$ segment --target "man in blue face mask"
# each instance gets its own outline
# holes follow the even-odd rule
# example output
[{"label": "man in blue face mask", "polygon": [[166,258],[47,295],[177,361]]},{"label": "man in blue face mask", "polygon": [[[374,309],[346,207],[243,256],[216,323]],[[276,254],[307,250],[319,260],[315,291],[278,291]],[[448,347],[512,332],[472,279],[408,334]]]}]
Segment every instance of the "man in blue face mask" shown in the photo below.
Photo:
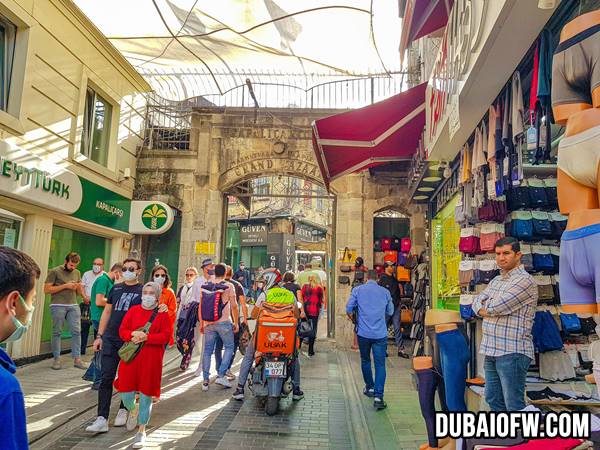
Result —
[{"label": "man in blue face mask", "polygon": [[[30,326],[34,306],[35,288],[36,281],[40,276],[40,268],[29,256],[19,251],[6,247],[0,247],[0,343],[14,342],[20,339]],[[0,435],[2,439],[1,447],[7,450],[28,449],[25,408],[22,390],[14,374],[16,370],[15,364],[4,350],[0,347]]]}]

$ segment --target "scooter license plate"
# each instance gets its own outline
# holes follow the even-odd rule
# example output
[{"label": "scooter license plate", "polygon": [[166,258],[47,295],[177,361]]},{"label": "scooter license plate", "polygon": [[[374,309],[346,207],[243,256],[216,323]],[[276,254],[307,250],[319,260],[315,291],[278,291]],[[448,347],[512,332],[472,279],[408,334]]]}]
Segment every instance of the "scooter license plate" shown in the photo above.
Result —
[{"label": "scooter license plate", "polygon": [[281,361],[282,362],[277,362],[271,361],[273,362],[265,362],[265,375],[268,377],[285,377],[285,370],[286,372],[285,362]]}]

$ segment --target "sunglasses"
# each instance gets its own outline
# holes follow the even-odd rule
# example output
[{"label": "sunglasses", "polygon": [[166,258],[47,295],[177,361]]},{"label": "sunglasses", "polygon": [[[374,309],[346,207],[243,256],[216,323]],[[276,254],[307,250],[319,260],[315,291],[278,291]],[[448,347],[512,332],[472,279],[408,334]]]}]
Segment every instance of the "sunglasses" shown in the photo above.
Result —
[{"label": "sunglasses", "polygon": [[134,271],[138,270],[137,268],[129,267],[125,267],[124,266],[123,271],[136,272]]},{"label": "sunglasses", "polygon": [[188,277],[192,277],[196,274],[192,273],[186,273],[185,276]]}]

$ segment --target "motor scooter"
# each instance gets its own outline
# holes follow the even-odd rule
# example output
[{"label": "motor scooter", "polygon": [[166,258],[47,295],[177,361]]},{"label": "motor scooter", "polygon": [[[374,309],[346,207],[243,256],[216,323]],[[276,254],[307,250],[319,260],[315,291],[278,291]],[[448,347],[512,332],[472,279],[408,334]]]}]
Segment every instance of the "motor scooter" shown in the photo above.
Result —
[{"label": "motor scooter", "polygon": [[248,381],[248,387],[253,394],[265,408],[266,414],[270,416],[276,414],[279,408],[279,400],[288,396],[293,390],[292,377],[294,365],[298,356],[298,347],[297,320],[283,311],[271,310],[268,316],[259,317],[255,337],[256,358],[254,368]]}]

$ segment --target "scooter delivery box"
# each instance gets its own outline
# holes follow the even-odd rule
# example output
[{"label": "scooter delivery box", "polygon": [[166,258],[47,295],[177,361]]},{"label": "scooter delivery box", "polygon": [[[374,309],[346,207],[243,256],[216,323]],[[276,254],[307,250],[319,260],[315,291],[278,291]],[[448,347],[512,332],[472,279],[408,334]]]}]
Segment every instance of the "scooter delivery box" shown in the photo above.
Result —
[{"label": "scooter delivery box", "polygon": [[294,316],[293,305],[275,305],[263,303],[261,311],[257,320],[257,324],[255,334],[255,350],[262,353],[271,353],[290,354],[294,352],[296,342],[297,320]]}]

